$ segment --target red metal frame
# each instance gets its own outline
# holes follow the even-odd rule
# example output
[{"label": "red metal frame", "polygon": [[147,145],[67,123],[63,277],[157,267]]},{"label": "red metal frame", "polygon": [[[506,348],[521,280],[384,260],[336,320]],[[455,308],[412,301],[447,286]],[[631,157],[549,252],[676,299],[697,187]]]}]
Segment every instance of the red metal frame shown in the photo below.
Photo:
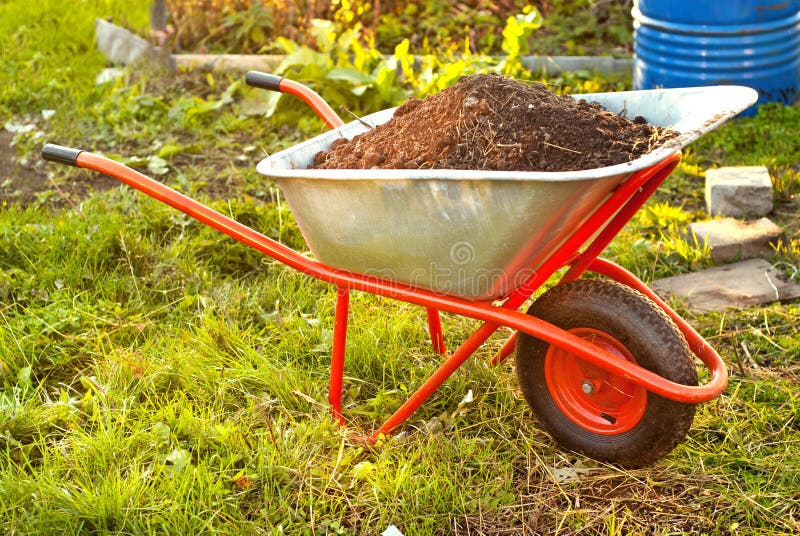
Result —
[{"label": "red metal frame", "polygon": [[305,101],[326,124],[330,128],[335,128],[343,125],[344,123],[341,119],[324,99],[314,91],[308,87],[295,81],[286,78],[282,78],[279,83],[279,91],[285,93],[293,95],[300,98]]},{"label": "red metal frame", "polygon": [[434,351],[440,355],[446,355],[446,348],[443,336],[440,314],[438,310],[428,307],[426,309],[429,329],[429,333]]},{"label": "red metal frame", "polygon": [[[599,253],[669,174],[680,160],[680,152],[652,167],[638,172],[622,183],[537,271],[518,288],[509,294],[501,306],[489,302],[475,302],[357,273],[335,269],[303,255],[140,173],[117,162],[89,152],[81,152],[76,159],[76,165],[113,177],[265,254],[306,274],[338,286],[329,395],[332,414],[340,423],[344,423],[341,405],[349,297],[350,290],[368,292],[427,307],[430,334],[435,351],[445,353],[439,310],[473,318],[484,322],[461,346],[452,353],[417,391],[366,440],[375,442],[382,434],[388,434],[404,421],[467,359],[501,326],[524,332],[556,346],[595,366],[669,399],[687,403],[697,403],[707,401],[719,395],[727,386],[727,371],[721,358],[694,330],[632,274],[619,266],[597,257]],[[673,318],[694,352],[709,368],[709,379],[703,386],[686,386],[669,381],[573,334],[517,310],[557,269],[571,265],[564,279],[574,279],[586,270],[594,271],[643,292]],[[498,361],[509,354],[513,346],[508,342],[494,360]],[[579,249],[595,235],[595,239],[579,254]]]}]

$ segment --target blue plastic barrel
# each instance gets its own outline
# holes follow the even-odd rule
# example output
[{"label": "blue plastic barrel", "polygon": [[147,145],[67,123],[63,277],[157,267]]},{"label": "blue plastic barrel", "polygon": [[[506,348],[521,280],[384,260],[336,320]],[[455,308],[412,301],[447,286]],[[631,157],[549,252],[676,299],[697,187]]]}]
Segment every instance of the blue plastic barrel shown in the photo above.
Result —
[{"label": "blue plastic barrel", "polygon": [[800,0],[637,0],[632,11],[634,22],[634,89],[643,89],[735,84],[755,88],[759,93],[759,102],[743,114],[753,115],[758,105],[768,102],[795,103],[800,85]]}]

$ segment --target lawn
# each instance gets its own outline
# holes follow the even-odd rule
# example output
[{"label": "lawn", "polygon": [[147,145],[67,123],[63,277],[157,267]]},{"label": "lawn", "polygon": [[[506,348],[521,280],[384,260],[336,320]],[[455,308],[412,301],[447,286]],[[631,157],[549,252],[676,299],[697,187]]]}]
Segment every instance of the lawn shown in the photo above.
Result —
[{"label": "lawn", "polygon": [[[0,2],[0,123],[0,248],[0,533],[12,534],[379,534],[393,524],[405,534],[797,534],[800,530],[800,304],[792,303],[701,315],[673,305],[720,353],[730,369],[730,386],[720,398],[700,406],[687,439],[655,466],[625,471],[558,448],[532,416],[517,387],[513,359],[495,369],[487,363],[508,334],[492,338],[396,434],[369,448],[353,440],[329,417],[326,400],[336,289],[297,273],[144,196],[88,172],[42,162],[37,154],[45,140],[83,147],[112,156],[303,252],[307,249],[279,189],[254,171],[258,159],[324,131],[324,125],[305,107],[283,98],[269,118],[263,113],[273,105],[234,74],[184,73],[172,76],[144,66],[129,68],[118,81],[96,86],[95,78],[106,62],[93,46],[93,18],[107,17],[141,32],[147,27],[149,1],[88,0],[69,10],[53,0]],[[797,279],[800,260],[799,108],[773,106],[753,118],[737,120],[691,146],[678,169],[603,254],[647,280],[714,265],[707,251],[691,249],[678,238],[685,223],[703,218],[703,170],[718,165],[767,165],[775,181],[776,209],[770,217],[785,229],[788,241],[773,261]],[[353,292],[345,377],[345,408],[352,430],[370,432],[434,371],[441,360],[430,349],[423,308]],[[494,68],[489,59],[442,52],[426,71],[388,78],[399,70],[352,37],[321,53],[284,43],[304,63],[287,65],[286,72],[311,83],[326,99],[359,115],[452,81],[461,71]],[[563,92],[623,89],[631,82],[578,73],[543,80]],[[447,347],[456,348],[477,323],[445,314],[444,325]],[[544,34],[564,39],[565,28],[545,19]]]}]

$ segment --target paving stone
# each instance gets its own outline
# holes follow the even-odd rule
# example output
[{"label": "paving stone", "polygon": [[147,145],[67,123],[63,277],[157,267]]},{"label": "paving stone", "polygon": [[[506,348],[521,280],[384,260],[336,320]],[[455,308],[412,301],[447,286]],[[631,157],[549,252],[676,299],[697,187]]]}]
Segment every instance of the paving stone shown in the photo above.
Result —
[{"label": "paving stone", "polygon": [[773,197],[772,184],[768,170],[763,166],[735,166],[707,169],[705,176],[705,199],[708,212],[712,215],[739,217],[750,217],[766,215],[773,210]]},{"label": "paving stone", "polygon": [[759,257],[770,258],[775,254],[775,248],[785,241],[785,235],[783,229],[767,218],[762,218],[752,221],[743,221],[730,218],[724,218],[699,222],[694,222],[688,225],[684,238],[687,242],[701,246],[707,245],[715,262],[720,263],[736,260],[742,260]]},{"label": "paving stone", "polygon": [[778,301],[785,302],[800,298],[800,287],[779,270],[762,258],[749,260],[692,273],[653,281],[650,287],[664,299],[674,296],[682,298],[690,309],[696,312],[721,311],[730,308],[743,308],[756,305],[762,305]]}]

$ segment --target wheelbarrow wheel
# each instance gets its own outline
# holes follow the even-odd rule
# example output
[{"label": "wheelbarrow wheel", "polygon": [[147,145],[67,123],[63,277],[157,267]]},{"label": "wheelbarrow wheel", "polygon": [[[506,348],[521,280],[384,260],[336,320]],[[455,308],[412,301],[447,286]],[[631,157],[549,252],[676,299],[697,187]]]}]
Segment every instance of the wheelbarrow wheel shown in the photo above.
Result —
[{"label": "wheelbarrow wheel", "polygon": [[[520,387],[528,404],[546,429],[562,447],[581,452],[597,460],[627,467],[640,467],[663,457],[682,441],[691,426],[695,412],[695,405],[669,400],[654,394],[624,378],[610,373],[561,348],[520,332],[516,344],[516,366]],[[691,352],[683,336],[668,316],[654,303],[639,292],[618,283],[594,279],[563,282],[547,292],[534,302],[528,313],[593,343],[609,352],[639,365],[671,381],[686,385],[697,385],[698,379]]]}]

